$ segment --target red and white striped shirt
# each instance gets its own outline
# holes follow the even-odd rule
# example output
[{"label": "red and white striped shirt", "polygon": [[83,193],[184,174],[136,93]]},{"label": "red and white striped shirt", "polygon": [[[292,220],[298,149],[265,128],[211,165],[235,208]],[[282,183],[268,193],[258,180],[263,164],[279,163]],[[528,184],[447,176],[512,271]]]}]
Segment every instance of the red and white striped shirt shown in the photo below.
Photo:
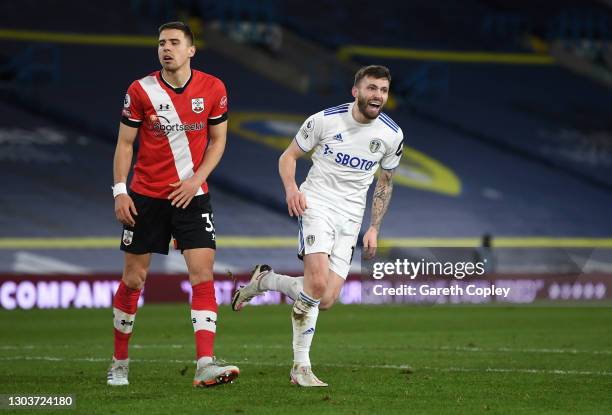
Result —
[{"label": "red and white striped shirt", "polygon": [[[182,88],[174,88],[164,80],[159,71],[133,82],[128,89],[125,99],[121,122],[132,127],[139,128],[139,148],[130,187],[134,192],[154,198],[166,198],[173,190],[170,184],[191,177],[201,164],[208,144],[208,126],[224,122],[227,118],[228,107],[226,90],[222,81],[211,75],[192,69],[190,78]],[[206,181],[195,195],[201,195],[209,192]]]}]

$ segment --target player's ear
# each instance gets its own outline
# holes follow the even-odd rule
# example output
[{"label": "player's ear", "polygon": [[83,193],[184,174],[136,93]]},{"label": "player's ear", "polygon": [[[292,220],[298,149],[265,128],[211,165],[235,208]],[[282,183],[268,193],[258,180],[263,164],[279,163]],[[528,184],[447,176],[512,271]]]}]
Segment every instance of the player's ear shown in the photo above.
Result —
[{"label": "player's ear", "polygon": [[192,58],[195,54],[196,50],[194,45],[193,45],[189,47],[189,51],[188,54],[189,58]]},{"label": "player's ear", "polygon": [[355,86],[353,86],[352,89],[352,95],[355,99],[357,96],[358,92],[358,88]]}]

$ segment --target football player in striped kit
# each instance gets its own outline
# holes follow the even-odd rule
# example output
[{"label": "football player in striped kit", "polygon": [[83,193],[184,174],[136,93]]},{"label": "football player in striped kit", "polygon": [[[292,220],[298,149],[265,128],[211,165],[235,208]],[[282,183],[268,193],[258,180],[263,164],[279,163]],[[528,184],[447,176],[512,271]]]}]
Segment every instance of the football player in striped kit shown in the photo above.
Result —
[{"label": "football player in striped kit", "polygon": [[[355,101],[320,111],[307,119],[279,160],[279,172],[284,186],[289,215],[299,217],[299,255],[304,260],[304,277],[296,278],[275,273],[269,265],[256,265],[250,283],[234,293],[232,307],[237,312],[253,297],[269,290],[280,291],[294,300],[292,315],[294,360],[290,375],[291,383],[307,387],[328,386],[312,373],[309,351],[315,331],[319,309],[329,309],[337,299],[348,274],[366,205],[366,194],[378,168],[382,169],[374,191],[371,222],[363,238],[364,249],[371,255],[376,248],[381,222],[391,200],[393,171],[399,164],[403,150],[403,133],[399,126],[382,110],[388,98],[391,76],[389,70],[382,66],[366,66],[357,71],[352,92]],[[295,179],[296,160],[311,151],[313,164],[304,183],[298,188]]]},{"label": "football player in striped kit", "polygon": [[[113,301],[115,346],[112,362],[107,375],[107,384],[115,386],[128,385],[128,342],[134,326],[138,300],[146,279],[152,253],[168,254],[171,237],[184,255],[192,288],[191,319],[195,335],[197,365],[193,385],[198,387],[229,383],[239,375],[239,368],[214,359],[213,348],[217,318],[217,307],[213,278],[213,266],[216,246],[213,214],[206,180],[221,159],[226,144],[228,108],[226,90],[222,81],[211,75],[191,69],[190,62],[196,51],[190,27],[181,22],[169,22],[159,28],[158,55],[162,68],[132,83],[125,97],[114,160],[114,192],[116,217],[123,225],[121,248],[125,254],[123,275]],[[137,136],[139,148],[129,191],[126,185]]]}]

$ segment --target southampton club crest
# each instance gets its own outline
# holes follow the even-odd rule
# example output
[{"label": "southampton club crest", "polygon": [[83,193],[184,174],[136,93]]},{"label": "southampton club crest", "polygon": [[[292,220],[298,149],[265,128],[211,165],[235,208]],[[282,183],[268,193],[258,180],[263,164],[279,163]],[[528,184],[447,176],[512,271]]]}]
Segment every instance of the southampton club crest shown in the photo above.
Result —
[{"label": "southampton club crest", "polygon": [[313,235],[308,235],[306,239],[306,243],[310,246],[312,246],[314,244],[315,240],[315,236]]},{"label": "southampton club crest", "polygon": [[129,246],[132,243],[133,239],[133,231],[125,230],[124,230],[123,234],[122,241],[125,246]]},{"label": "southampton club crest", "polygon": [[198,114],[204,111],[205,106],[204,105],[204,98],[192,98],[192,110],[193,112]]},{"label": "southampton club crest", "polygon": [[369,149],[372,153],[376,153],[380,148],[382,144],[380,140],[378,139],[374,139],[370,141],[369,145]]}]

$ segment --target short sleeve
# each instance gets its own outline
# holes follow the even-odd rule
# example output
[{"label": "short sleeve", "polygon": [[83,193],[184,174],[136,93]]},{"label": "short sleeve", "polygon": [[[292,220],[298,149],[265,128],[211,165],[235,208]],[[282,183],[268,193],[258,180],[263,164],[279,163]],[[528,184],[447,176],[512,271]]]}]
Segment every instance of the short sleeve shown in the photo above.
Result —
[{"label": "short sleeve", "polygon": [[208,121],[209,125],[214,125],[222,123],[228,119],[228,103],[227,92],[225,86],[222,81],[218,80],[212,104],[211,110],[209,114]]},{"label": "short sleeve", "polygon": [[322,119],[315,114],[310,117],[304,122],[295,136],[295,140],[299,147],[305,152],[310,152],[319,142],[321,138],[322,124]]},{"label": "short sleeve", "polygon": [[403,133],[401,129],[399,129],[398,134],[398,139],[394,140],[394,143],[386,149],[385,155],[383,157],[380,164],[381,168],[385,170],[390,170],[395,169],[399,165],[403,152]]},{"label": "short sleeve", "polygon": [[121,122],[131,127],[138,128],[144,119],[144,113],[143,106],[138,88],[137,81],[134,81],[130,86],[125,96],[121,116]]}]

